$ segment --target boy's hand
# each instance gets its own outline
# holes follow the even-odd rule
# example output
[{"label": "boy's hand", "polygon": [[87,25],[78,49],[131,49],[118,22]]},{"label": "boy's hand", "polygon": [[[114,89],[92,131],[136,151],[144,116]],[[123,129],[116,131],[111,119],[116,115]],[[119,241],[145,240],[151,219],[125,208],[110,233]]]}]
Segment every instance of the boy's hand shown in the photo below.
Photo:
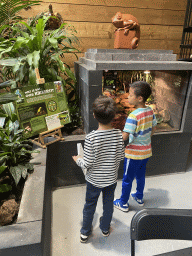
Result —
[{"label": "boy's hand", "polygon": [[123,139],[124,141],[128,140],[129,136],[129,133],[123,132],[122,133]]},{"label": "boy's hand", "polygon": [[72,156],[73,160],[76,162],[78,158],[80,158],[82,157],[78,155],[76,156]]}]

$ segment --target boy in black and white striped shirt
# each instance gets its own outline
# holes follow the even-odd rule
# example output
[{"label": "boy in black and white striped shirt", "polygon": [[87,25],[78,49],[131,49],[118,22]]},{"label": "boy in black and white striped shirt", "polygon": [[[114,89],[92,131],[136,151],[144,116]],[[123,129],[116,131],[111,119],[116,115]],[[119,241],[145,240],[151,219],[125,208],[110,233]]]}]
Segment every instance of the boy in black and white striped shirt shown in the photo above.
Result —
[{"label": "boy in black and white striped shirt", "polygon": [[79,167],[88,169],[85,177],[87,186],[86,195],[86,201],[83,212],[83,224],[81,231],[80,242],[86,242],[92,231],[92,223],[98,199],[101,192],[103,193],[103,215],[100,219],[100,226],[103,236],[108,236],[109,234],[110,225],[113,213],[113,207],[114,193],[117,182],[118,171],[121,160],[124,160],[124,143],[122,133],[119,129],[115,129],[110,125],[116,113],[116,108],[114,100],[106,96],[100,96],[93,102],[93,114],[99,124],[98,129],[91,132],[86,136],[84,146],[84,157],[76,156],[72,157]]}]

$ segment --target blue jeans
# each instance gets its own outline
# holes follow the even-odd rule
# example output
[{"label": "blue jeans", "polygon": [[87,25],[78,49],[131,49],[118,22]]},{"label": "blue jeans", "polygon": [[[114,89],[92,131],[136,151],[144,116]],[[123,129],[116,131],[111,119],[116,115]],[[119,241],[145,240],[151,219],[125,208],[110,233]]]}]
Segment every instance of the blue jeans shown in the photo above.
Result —
[{"label": "blue jeans", "polygon": [[83,224],[80,232],[84,235],[90,235],[92,231],[92,223],[98,199],[101,192],[102,190],[103,200],[103,217],[100,223],[100,229],[105,232],[109,230],[112,217],[113,213],[113,207],[114,193],[117,183],[114,184],[103,188],[94,187],[91,183],[87,182],[86,198],[86,202],[84,206],[83,213]]},{"label": "blue jeans", "polygon": [[137,160],[125,158],[124,163],[124,172],[122,184],[122,192],[121,197],[120,199],[123,204],[125,204],[128,202],[132,186],[132,181],[133,183],[134,178],[136,178],[137,186],[136,191],[136,195],[138,199],[142,199],[143,198],[143,194],[145,183],[145,177],[146,165],[149,158],[141,160]]}]

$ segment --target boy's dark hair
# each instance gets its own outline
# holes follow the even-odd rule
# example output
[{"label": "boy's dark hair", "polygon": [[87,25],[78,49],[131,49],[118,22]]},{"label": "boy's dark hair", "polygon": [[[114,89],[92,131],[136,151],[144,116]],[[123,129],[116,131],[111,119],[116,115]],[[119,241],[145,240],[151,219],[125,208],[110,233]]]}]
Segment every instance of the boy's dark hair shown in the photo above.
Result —
[{"label": "boy's dark hair", "polygon": [[96,98],[94,102],[92,107],[94,115],[98,122],[105,125],[111,122],[115,116],[117,109],[116,110],[116,105],[115,101],[111,98],[107,96],[98,96],[100,97]]},{"label": "boy's dark hair", "polygon": [[143,101],[146,102],[147,98],[148,99],[152,92],[150,85],[146,82],[142,81],[137,81],[133,83],[129,86],[134,89],[134,92],[137,97],[141,96],[143,97]]}]

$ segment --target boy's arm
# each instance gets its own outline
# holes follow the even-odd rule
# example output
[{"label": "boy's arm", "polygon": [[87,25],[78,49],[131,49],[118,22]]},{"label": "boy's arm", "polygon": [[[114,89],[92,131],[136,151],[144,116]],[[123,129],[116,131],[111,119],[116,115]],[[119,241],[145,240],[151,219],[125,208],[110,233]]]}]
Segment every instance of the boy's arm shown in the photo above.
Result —
[{"label": "boy's arm", "polygon": [[156,126],[153,126],[152,129],[151,134],[151,138],[152,136],[155,132],[156,128]]},{"label": "boy's arm", "polygon": [[125,145],[123,140],[122,145],[122,155],[121,160],[124,160],[125,154]]},{"label": "boy's arm", "polygon": [[125,141],[129,139],[129,133],[125,132],[122,132],[123,140]]},{"label": "boy's arm", "polygon": [[126,120],[124,128],[122,134],[124,142],[125,141],[129,139],[129,135],[132,134],[130,135],[134,134],[135,131],[137,126],[137,119],[135,115],[131,113]]},{"label": "boy's arm", "polygon": [[92,167],[94,160],[95,157],[91,142],[90,141],[89,139],[85,138],[84,149],[84,155],[83,159],[81,156],[72,156],[73,159],[79,167],[83,168],[87,168],[87,169],[91,167]]},{"label": "boy's arm", "polygon": [[153,114],[153,118],[152,125],[151,138],[152,136],[155,132],[157,124],[157,122],[155,114]]}]

